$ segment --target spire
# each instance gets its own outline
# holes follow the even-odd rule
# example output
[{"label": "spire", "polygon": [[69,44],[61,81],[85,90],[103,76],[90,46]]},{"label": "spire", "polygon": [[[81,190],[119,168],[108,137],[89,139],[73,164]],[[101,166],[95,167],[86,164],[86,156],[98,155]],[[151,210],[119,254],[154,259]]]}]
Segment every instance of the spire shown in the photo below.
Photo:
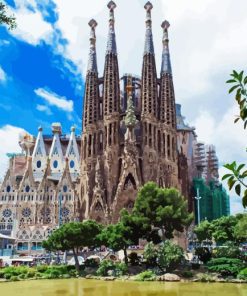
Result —
[{"label": "spire", "polygon": [[[104,76],[103,74],[104,79],[103,88],[103,111],[104,116],[109,115],[113,113],[119,112],[120,100],[119,72],[117,55],[116,42],[114,27],[114,9],[116,8],[116,4],[112,1],[110,1],[107,6],[109,9],[109,32],[108,36],[106,53],[105,57]],[[117,132],[116,126],[114,132]],[[113,131],[110,132],[113,133]]]},{"label": "spire", "polygon": [[163,73],[172,74],[171,64],[170,60],[169,45],[168,33],[168,29],[170,25],[168,21],[166,19],[161,25],[161,26],[163,29],[163,41],[162,39],[163,44],[162,61],[161,70],[161,74]]},{"label": "spire", "polygon": [[129,77],[128,78],[128,84],[126,88],[127,88],[128,97],[126,113],[125,119],[124,119],[126,127],[129,128],[134,128],[137,122],[137,120],[135,114],[135,108],[133,104],[132,95],[132,88],[131,81],[132,83],[131,76]]},{"label": "spire", "polygon": [[90,37],[90,48],[88,64],[88,68],[87,70],[91,72],[96,72],[97,74],[97,67],[96,50],[96,46],[95,48],[96,40],[95,29],[97,25],[97,22],[93,19],[91,19],[88,24],[91,28]]},{"label": "spire", "polygon": [[146,27],[145,42],[144,51],[144,55],[147,54],[154,54],[154,47],[153,43],[152,28],[151,11],[151,10],[153,7],[152,3],[149,2],[149,1],[145,4],[144,8],[146,9]]},{"label": "spire", "polygon": [[146,10],[146,31],[144,51],[143,59],[142,72],[142,84],[141,88],[142,106],[142,115],[147,115],[148,114],[158,118],[158,112],[157,99],[158,101],[157,92],[157,78],[155,58],[154,51],[152,31],[151,10],[153,7],[151,3],[147,2],[144,7]]},{"label": "spire", "polygon": [[116,54],[117,54],[116,41],[114,26],[115,19],[114,18],[114,9],[116,8],[116,4],[112,1],[110,1],[107,6],[109,9],[109,30],[107,43],[107,47],[106,54],[111,54],[109,53]]},{"label": "spire", "polygon": [[46,151],[44,142],[43,138],[42,131],[43,130],[41,126],[38,129],[38,135],[36,140],[34,149],[32,155],[34,157],[38,155],[42,156],[46,156]]}]

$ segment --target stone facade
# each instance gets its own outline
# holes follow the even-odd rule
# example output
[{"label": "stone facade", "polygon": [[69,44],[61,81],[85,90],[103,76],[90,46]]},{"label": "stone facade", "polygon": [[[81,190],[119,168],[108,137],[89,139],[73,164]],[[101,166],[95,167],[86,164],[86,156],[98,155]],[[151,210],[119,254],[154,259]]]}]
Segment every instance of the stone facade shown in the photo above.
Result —
[{"label": "stone facade", "polygon": [[[110,15],[109,20],[109,30],[103,78],[98,78],[96,55],[96,43],[95,28],[97,24],[93,19],[89,23],[91,28],[89,61],[86,79],[84,106],[84,122],[82,138],[81,163],[81,173],[79,195],[80,205],[80,219],[93,218],[102,222],[113,222],[118,219],[120,210],[124,207],[129,209],[133,206],[137,193],[137,189],[146,182],[151,180],[157,182],[160,186],[180,188],[180,182],[178,178],[178,165],[176,119],[175,100],[169,51],[168,28],[170,24],[166,21],[162,23],[163,33],[163,48],[160,78],[157,77],[152,33],[152,23],[151,16],[152,4],[148,1],[145,6],[146,14],[146,29],[142,73],[139,86],[135,84],[136,79],[130,75],[123,76],[127,82],[127,95],[122,98],[120,90],[116,38],[114,29],[115,23],[114,14],[115,4],[112,0],[108,5]],[[135,97],[134,87],[140,88],[140,96]],[[103,90],[102,97],[98,91],[102,84]],[[127,105],[127,109],[122,107]]]},{"label": "stone facade", "polygon": [[[193,178],[187,173],[192,171],[191,152],[193,141],[186,141],[193,136],[193,129],[183,127],[178,130],[180,116],[176,118],[175,98],[170,58],[168,32],[169,24],[166,20],[162,23],[163,37],[162,63],[159,78],[157,75],[152,34],[151,3],[147,2],[145,6],[146,14],[146,30],[141,78],[126,73],[119,81],[119,75],[114,16],[115,3],[111,0],[108,5],[109,11],[109,29],[103,77],[99,77],[96,54],[96,20],[88,22],[91,29],[89,59],[85,82],[85,89],[83,115],[83,131],[81,136],[76,136],[73,126],[69,136],[63,134],[59,122],[52,125],[53,136],[45,136],[40,127],[36,138],[30,135],[22,135],[20,142],[24,154],[10,155],[10,165],[0,188],[0,232],[7,234],[11,233],[17,237],[17,250],[21,252],[34,252],[40,249],[41,241],[47,237],[51,231],[62,223],[86,219],[94,219],[105,224],[118,221],[120,209],[125,208],[132,211],[138,188],[148,181],[153,181],[164,187],[177,187],[187,199],[189,195],[189,182]],[[123,88],[119,87],[122,80]]]}]

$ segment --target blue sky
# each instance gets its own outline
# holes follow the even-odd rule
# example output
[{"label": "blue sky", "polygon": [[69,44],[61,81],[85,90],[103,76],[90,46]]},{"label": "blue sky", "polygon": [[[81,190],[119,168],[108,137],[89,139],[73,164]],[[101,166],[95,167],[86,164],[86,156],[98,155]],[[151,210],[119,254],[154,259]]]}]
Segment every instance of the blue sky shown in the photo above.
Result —
[{"label": "blue sky", "polygon": [[[62,122],[63,132],[68,133],[72,125],[76,125],[77,133],[81,133],[81,120],[84,79],[89,47],[89,32],[88,21],[94,17],[98,23],[96,31],[99,76],[103,75],[103,70],[108,24],[107,0],[92,0],[88,1],[74,0],[6,0],[10,11],[16,15],[18,25],[16,30],[9,31],[4,27],[0,26],[0,138],[5,144],[0,146],[0,177],[8,165],[5,153],[18,150],[18,134],[23,131],[36,135],[38,126],[42,125],[45,133],[50,133],[51,122]],[[206,143],[215,145],[221,166],[220,175],[224,174],[223,164],[230,161],[246,162],[246,133],[241,126],[233,123],[237,110],[234,100],[227,92],[226,82],[232,69],[243,70],[247,62],[246,34],[247,20],[246,16],[247,0],[238,0],[238,6],[235,0],[154,0],[152,13],[154,45],[156,57],[157,73],[161,70],[162,31],[160,25],[165,18],[169,20],[171,26],[169,30],[171,56],[176,96],[176,101],[182,104],[182,112],[186,117],[188,123],[196,127],[198,139]],[[130,73],[141,74],[142,57],[145,31],[145,12],[143,8],[146,0],[116,0],[117,6],[115,13],[116,19],[116,31],[120,73]],[[231,192],[232,208],[234,212],[242,212],[241,201]]]},{"label": "blue sky", "polygon": [[[80,120],[82,107],[83,81],[80,75],[74,71],[77,67],[70,61],[65,61],[63,56],[53,51],[53,46],[42,40],[38,45],[34,45],[14,37],[10,33],[3,25],[0,29],[1,44],[0,49],[0,63],[2,71],[5,73],[5,80],[0,83],[0,92],[1,96],[0,111],[0,125],[10,124],[20,127],[31,133],[36,134],[38,125],[42,125],[48,134],[51,121],[57,121],[62,122],[64,132],[69,132],[70,126],[74,124],[81,130],[81,122]],[[53,103],[45,98],[44,94],[49,94],[62,102],[65,106]],[[45,19],[52,24],[56,19],[56,15],[52,13]],[[72,102],[73,108],[68,108],[69,112],[65,112],[67,107],[66,102]],[[59,39],[60,44],[66,44],[66,40]],[[8,1],[13,5],[14,1]],[[64,66],[66,62],[69,66]]]}]

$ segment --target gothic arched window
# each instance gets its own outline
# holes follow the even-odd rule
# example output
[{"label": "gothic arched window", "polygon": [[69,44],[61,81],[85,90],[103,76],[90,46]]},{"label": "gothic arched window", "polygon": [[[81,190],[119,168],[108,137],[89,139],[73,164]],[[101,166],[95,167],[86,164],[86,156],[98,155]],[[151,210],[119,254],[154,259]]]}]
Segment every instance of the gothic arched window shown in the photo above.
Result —
[{"label": "gothic arched window", "polygon": [[132,174],[129,173],[125,180],[124,187],[124,189],[132,188],[132,186],[135,190],[136,188],[136,183],[134,178]]}]

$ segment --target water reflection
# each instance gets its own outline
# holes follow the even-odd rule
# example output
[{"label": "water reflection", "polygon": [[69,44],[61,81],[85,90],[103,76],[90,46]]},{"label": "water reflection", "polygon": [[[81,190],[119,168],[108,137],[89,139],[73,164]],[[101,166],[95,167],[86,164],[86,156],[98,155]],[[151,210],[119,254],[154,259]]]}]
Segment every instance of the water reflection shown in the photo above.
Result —
[{"label": "water reflection", "polygon": [[121,281],[112,282],[77,279],[70,279],[68,280],[51,280],[29,281],[6,283],[0,283],[0,287],[1,295],[12,296],[18,295],[19,296],[73,296],[247,296],[247,284],[242,284],[198,283],[174,283],[144,282],[119,282]]}]

